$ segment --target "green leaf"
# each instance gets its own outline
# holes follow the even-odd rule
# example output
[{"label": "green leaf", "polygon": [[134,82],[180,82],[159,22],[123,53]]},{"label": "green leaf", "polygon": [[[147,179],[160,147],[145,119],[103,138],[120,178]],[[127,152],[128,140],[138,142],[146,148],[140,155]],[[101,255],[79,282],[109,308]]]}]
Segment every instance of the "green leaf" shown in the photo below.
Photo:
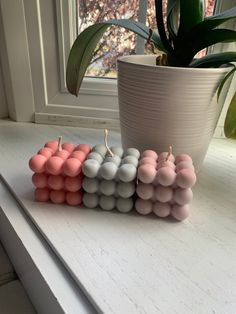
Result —
[{"label": "green leaf", "polygon": [[224,126],[224,131],[227,138],[236,139],[236,93],[235,93],[230,103],[226,116]]},{"label": "green leaf", "polygon": [[179,11],[179,1],[181,0],[169,0],[167,3],[167,28],[171,38],[173,39],[176,37],[178,30]]},{"label": "green leaf", "polygon": [[[96,47],[98,42],[101,38],[109,26],[114,25],[123,27],[135,33],[145,39],[149,39],[149,28],[141,23],[130,20],[122,19],[120,20],[112,20],[100,23],[95,24],[91,26],[86,29],[78,36],[73,45],[70,52],[67,64],[66,77],[66,82],[68,91],[73,94],[77,96],[85,73],[88,66],[93,56],[93,53]],[[162,46],[160,38],[156,33],[152,40],[156,46],[162,49]]]},{"label": "green leaf", "polygon": [[159,50],[167,53],[167,51],[164,47],[159,35],[156,31],[152,31],[152,35],[151,40],[154,44]]},{"label": "green leaf", "polygon": [[163,17],[163,6],[162,1],[158,0],[155,0],[155,6],[156,18],[157,26],[160,37],[161,40],[166,51],[167,51],[170,53],[174,52],[173,51],[173,49],[167,36],[164,24]]},{"label": "green leaf", "polygon": [[218,101],[222,90],[224,86],[224,85],[231,75],[233,75],[236,70],[236,66],[232,64],[233,68],[233,69],[228,73],[227,74],[221,82],[218,88],[217,97],[217,101]]},{"label": "green leaf", "polygon": [[231,30],[227,29],[217,29],[215,30],[211,30],[204,33],[201,37],[197,37],[196,40],[192,39],[193,43],[193,51],[192,49],[193,56],[198,52],[205,48],[206,48],[213,45],[217,43],[230,42],[236,42],[236,31]]},{"label": "green leaf", "polygon": [[178,34],[183,34],[187,33],[197,24],[203,21],[204,17],[205,9],[205,0],[180,0],[180,24]]},{"label": "green leaf", "polygon": [[211,30],[207,32],[204,33],[201,37],[197,36],[196,38],[190,38],[186,35],[181,38],[176,37],[175,40],[175,50],[177,57],[178,55],[178,60],[180,60],[184,61],[182,65],[186,66],[191,62],[196,54],[203,49],[218,43],[221,42],[236,42],[236,31],[234,31],[226,29],[217,29],[215,30]]},{"label": "green leaf", "polygon": [[215,28],[225,22],[236,17],[236,6],[219,14],[214,15],[206,18],[201,22],[193,27],[190,33],[190,37],[191,35],[192,34],[198,34],[200,35],[207,31],[211,30]]},{"label": "green leaf", "polygon": [[218,67],[224,64],[226,64],[230,62],[235,62],[236,60],[236,52],[222,52],[224,53],[210,54],[205,56],[199,59],[197,59],[191,62],[189,66],[192,67],[199,67],[203,68],[210,67]]},{"label": "green leaf", "polygon": [[178,4],[180,0],[168,0],[167,3],[167,16],[170,14],[174,7]]}]

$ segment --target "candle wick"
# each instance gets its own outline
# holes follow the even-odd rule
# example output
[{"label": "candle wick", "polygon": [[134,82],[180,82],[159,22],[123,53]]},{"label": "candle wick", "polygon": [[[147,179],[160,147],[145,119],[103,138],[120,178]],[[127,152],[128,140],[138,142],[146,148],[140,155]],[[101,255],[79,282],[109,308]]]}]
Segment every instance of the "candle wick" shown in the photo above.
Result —
[{"label": "candle wick", "polygon": [[108,145],[108,131],[106,128],[104,131],[104,140],[105,146],[107,149],[109,156],[112,157],[114,156],[113,152],[111,151]]},{"label": "candle wick", "polygon": [[62,150],[62,136],[59,136],[58,141],[58,146],[57,150],[60,151]]},{"label": "candle wick", "polygon": [[169,152],[168,153],[165,161],[168,161],[170,156],[172,153],[172,146],[169,146]]}]

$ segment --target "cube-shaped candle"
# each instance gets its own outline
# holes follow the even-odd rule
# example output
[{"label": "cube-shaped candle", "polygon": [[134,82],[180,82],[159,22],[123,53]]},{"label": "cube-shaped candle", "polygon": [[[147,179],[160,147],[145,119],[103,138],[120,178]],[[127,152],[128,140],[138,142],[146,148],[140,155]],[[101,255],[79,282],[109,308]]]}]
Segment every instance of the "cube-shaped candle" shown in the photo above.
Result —
[{"label": "cube-shaped candle", "polygon": [[93,147],[92,151],[88,156],[82,167],[82,170],[84,177],[82,185],[85,192],[83,196],[83,202],[86,207],[90,208],[94,208],[98,206],[105,210],[111,210],[115,208],[122,212],[128,212],[132,210],[134,205],[133,201],[133,197],[135,193],[135,187],[137,175],[137,170],[140,154],[138,150],[134,148],[130,148],[124,151],[121,147],[113,147],[109,148],[105,145],[97,145]]},{"label": "cube-shaped candle", "polygon": [[35,191],[35,199],[42,202],[51,201],[54,203],[61,204],[65,202],[70,205],[78,205],[82,203],[82,182],[83,176],[81,172],[82,164],[91,150],[90,146],[86,144],[75,145],[69,142],[61,143],[61,138],[57,141],[50,141],[46,143],[44,147],[39,150],[37,154],[32,157],[29,162],[29,166],[34,173],[32,177],[32,181],[36,188]]},{"label": "cube-shaped candle", "polygon": [[160,217],[166,217],[171,215],[178,220],[183,220],[189,216],[189,204],[193,197],[192,188],[196,182],[196,176],[191,157],[185,154],[182,154],[175,157],[170,148],[170,152],[163,152],[158,156],[156,152],[151,150],[147,150],[143,152],[139,163],[138,172],[138,183],[136,189],[138,197],[135,203],[136,210],[141,214],[146,215],[153,212]]}]

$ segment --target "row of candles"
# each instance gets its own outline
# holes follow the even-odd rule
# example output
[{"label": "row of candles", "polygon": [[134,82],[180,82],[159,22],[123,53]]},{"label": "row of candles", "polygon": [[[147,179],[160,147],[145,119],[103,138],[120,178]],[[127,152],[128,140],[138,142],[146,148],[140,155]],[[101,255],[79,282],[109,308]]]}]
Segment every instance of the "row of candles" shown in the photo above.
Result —
[{"label": "row of candles", "polygon": [[68,142],[62,143],[62,138],[48,142],[29,161],[30,169],[34,172],[32,179],[35,188],[35,200],[42,202],[50,201],[57,204],[67,203],[74,206],[82,204],[89,208],[99,207],[105,210],[117,209],[121,212],[130,212],[134,207],[139,214],[146,215],[153,213],[160,217],[172,216],[178,220],[183,220],[189,216],[189,205],[193,197],[192,188],[196,182],[196,175],[191,157],[185,153],[174,157],[171,146],[169,151],[158,154],[152,150],[147,150],[141,153],[135,148],[129,148],[124,150],[120,147],[109,147],[107,139],[108,133],[105,129],[104,138],[104,144],[98,144],[92,148],[87,144],[76,145]]}]

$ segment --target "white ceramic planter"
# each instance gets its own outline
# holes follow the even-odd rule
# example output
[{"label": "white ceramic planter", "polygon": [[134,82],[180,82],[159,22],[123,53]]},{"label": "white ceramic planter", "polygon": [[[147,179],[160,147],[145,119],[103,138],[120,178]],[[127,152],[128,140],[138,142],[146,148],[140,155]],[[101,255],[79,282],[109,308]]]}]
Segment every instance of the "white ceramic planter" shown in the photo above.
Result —
[{"label": "white ceramic planter", "polygon": [[155,56],[138,56],[127,56],[123,57],[118,60],[118,89],[120,116],[122,143],[124,147],[136,147],[141,150],[149,149],[153,149],[158,152],[167,151],[169,146],[171,145],[175,154],[183,153],[187,153],[191,155],[194,161],[195,167],[198,169],[202,163],[214,131],[221,109],[221,105],[212,100],[220,81],[228,71],[228,68],[212,69],[202,69],[165,67],[155,66]]}]

